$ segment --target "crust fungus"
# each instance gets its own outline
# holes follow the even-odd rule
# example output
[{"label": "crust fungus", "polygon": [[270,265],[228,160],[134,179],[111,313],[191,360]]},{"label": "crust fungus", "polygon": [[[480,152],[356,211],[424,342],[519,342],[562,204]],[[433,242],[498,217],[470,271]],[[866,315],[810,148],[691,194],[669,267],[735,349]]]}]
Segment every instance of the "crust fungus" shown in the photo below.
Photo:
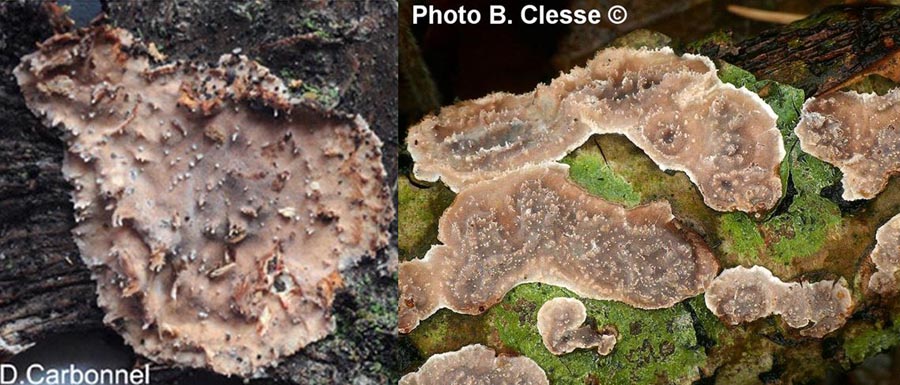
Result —
[{"label": "crust fungus", "polygon": [[433,355],[415,372],[403,376],[399,381],[399,385],[436,385],[455,384],[478,385],[550,385],[545,372],[530,358],[523,356],[512,357],[502,356],[497,356],[493,350],[482,345],[475,344],[466,346],[457,351]]},{"label": "crust fungus", "polygon": [[566,354],[580,348],[589,348],[596,347],[599,355],[608,355],[615,346],[617,339],[617,334],[614,329],[598,332],[588,325],[583,325],[587,318],[586,308],[582,302],[576,299],[561,297],[546,301],[539,310],[537,316],[537,328],[544,344],[550,352],[556,355]]},{"label": "crust fungus", "polygon": [[776,277],[766,268],[759,266],[748,268],[738,266],[724,271],[714,280],[707,290],[705,300],[707,308],[728,324],[734,325],[777,314],[792,328],[805,328],[798,332],[804,336],[821,338],[844,325],[851,312],[852,304],[851,294],[843,277],[837,282],[829,280],[810,283],[806,281],[785,283]]},{"label": "crust fungus", "polygon": [[841,92],[818,98],[811,98],[804,103],[800,122],[795,130],[800,142],[802,150],[839,168],[843,174],[843,200],[872,199],[885,188],[891,175],[900,173],[900,130],[895,129],[900,114],[900,89],[895,89],[882,96],[852,92]]},{"label": "crust fungus", "polygon": [[444,244],[432,246],[423,259],[401,263],[399,276],[400,294],[399,329],[406,334],[440,308],[448,308],[458,313],[478,314],[500,301],[507,291],[522,283],[539,282],[565,287],[586,298],[621,301],[645,309],[664,308],[702,292],[718,271],[717,261],[699,235],[683,227],[674,218],[667,202],[658,202],[629,210],[587,193],[567,178],[568,166],[554,163],[516,171],[499,178],[470,186],[461,192],[440,219],[438,239]]},{"label": "crust fungus", "polygon": [[330,316],[334,290],[342,284],[341,269],[385,245],[393,211],[381,161],[380,142],[361,118],[315,109],[290,100],[283,83],[264,67],[242,56],[223,55],[217,64],[207,66],[180,62],[151,68],[146,49],[126,31],[105,25],[52,37],[39,46],[39,51],[25,56],[14,72],[30,109],[50,126],[60,125],[68,146],[63,173],[75,188],[73,195],[76,219],[75,240],[98,285],[98,304],[107,311],[104,321],[116,329],[137,352],[154,360],[211,369],[224,374],[259,375],[265,367],[330,333],[335,325]]},{"label": "crust fungus", "polygon": [[773,208],[781,196],[782,188],[778,170],[785,153],[782,137],[776,126],[777,115],[759,96],[743,88],[739,89],[718,80],[713,63],[706,57],[687,54],[679,57],[669,48],[655,50],[622,48],[611,48],[600,52],[584,67],[578,67],[529,93],[518,95],[497,93],[443,108],[437,116],[429,116],[409,131],[409,150],[415,162],[414,171],[417,178],[429,181],[441,179],[456,192],[473,183],[494,178],[523,167],[557,161],[582,144],[593,134],[622,133],[663,169],[684,171],[698,187],[707,205],[715,210],[757,212]]},{"label": "crust fungus", "polygon": [[892,294],[898,292],[898,287],[896,277],[896,272],[900,270],[900,214],[892,218],[878,229],[876,233],[876,245],[870,256],[877,269],[870,278],[868,284],[868,289],[877,293],[884,295]]}]

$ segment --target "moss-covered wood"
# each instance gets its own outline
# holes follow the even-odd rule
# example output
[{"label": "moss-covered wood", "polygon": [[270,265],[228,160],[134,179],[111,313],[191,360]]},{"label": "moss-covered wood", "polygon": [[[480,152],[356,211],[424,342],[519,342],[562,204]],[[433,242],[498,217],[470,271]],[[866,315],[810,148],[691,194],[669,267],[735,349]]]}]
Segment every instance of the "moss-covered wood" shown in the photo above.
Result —
[{"label": "moss-covered wood", "polygon": [[[664,310],[639,310],[614,302],[582,299],[588,308],[588,321],[598,325],[615,324],[621,339],[611,355],[602,357],[589,350],[556,357],[542,346],[535,326],[537,309],[551,297],[576,295],[549,285],[527,284],[512,290],[499,305],[478,316],[459,315],[442,309],[403,339],[413,352],[407,370],[411,370],[432,354],[453,350],[470,343],[483,343],[503,352],[529,356],[545,369],[553,384],[799,384],[816,383],[831,375],[849,370],[879,352],[900,345],[900,333],[894,321],[900,321],[900,307],[895,299],[867,296],[861,288],[872,268],[867,261],[878,227],[900,211],[900,180],[894,177],[885,191],[871,201],[848,202],[841,200],[840,170],[802,152],[793,131],[806,95],[839,84],[889,52],[888,47],[877,45],[896,31],[897,7],[836,8],[745,42],[732,42],[722,33],[686,48],[715,56],[721,79],[756,92],[775,109],[788,153],[781,166],[785,193],[776,209],[757,217],[739,213],[719,213],[704,206],[700,194],[683,173],[665,173],[624,137],[615,135],[595,136],[561,161],[570,165],[570,177],[591,193],[628,206],[663,199],[669,200],[677,217],[705,237],[724,267],[763,265],[785,280],[847,278],[857,305],[847,325],[822,339],[806,338],[784,325],[777,316],[734,327],[723,325],[705,306],[702,294]],[[443,185],[422,186],[408,183],[400,208],[411,219],[400,223],[402,235],[410,228],[434,228],[428,221],[437,218],[450,199]],[[819,46],[824,35],[836,38],[831,44],[844,46],[843,56],[830,56],[827,50],[794,52],[784,40],[786,36],[800,37],[803,43],[792,47],[804,51],[804,44]],[[404,258],[419,258],[435,239],[433,230],[400,246]],[[654,46],[661,40],[645,33],[626,36],[613,44],[621,45]],[[800,65],[814,65],[816,75],[783,76]]]}]

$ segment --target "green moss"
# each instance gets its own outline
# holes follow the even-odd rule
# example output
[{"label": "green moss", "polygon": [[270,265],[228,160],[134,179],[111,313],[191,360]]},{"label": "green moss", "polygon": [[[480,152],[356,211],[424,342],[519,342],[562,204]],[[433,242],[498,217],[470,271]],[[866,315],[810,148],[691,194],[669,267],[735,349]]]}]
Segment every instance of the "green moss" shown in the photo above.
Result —
[{"label": "green moss", "polygon": [[797,191],[810,194],[819,194],[823,188],[830,186],[838,182],[841,176],[839,171],[832,166],[818,159],[804,153],[798,151],[799,154],[796,160],[792,162],[791,173],[792,180]]},{"label": "green moss", "polygon": [[729,63],[721,61],[717,63],[718,70],[717,74],[720,80],[726,83],[729,83],[737,87],[747,87],[748,89],[755,86],[756,82],[756,78],[751,73]]},{"label": "green moss", "polygon": [[452,202],[455,196],[452,192],[442,184],[436,183],[429,188],[419,188],[412,184],[406,176],[401,176],[398,180],[398,200],[399,204],[398,223],[398,246],[401,260],[407,260],[422,256],[432,244],[437,243],[437,235],[438,219],[443,212]]},{"label": "green moss", "polygon": [[894,320],[893,326],[889,328],[882,328],[869,324],[857,324],[847,330],[844,334],[845,339],[843,347],[845,353],[851,363],[856,364],[863,362],[866,359],[887,349],[900,345],[900,318]]},{"label": "green moss", "polygon": [[605,162],[599,151],[578,151],[564,158],[562,162],[570,165],[569,177],[591,193],[610,201],[632,207],[640,203],[640,196],[625,179],[614,173],[610,167]]},{"label": "green moss", "polygon": [[582,299],[587,309],[588,319],[599,327],[612,324],[619,332],[618,344],[609,356],[599,356],[594,350],[580,350],[561,356],[552,355],[543,344],[536,328],[536,314],[541,305],[549,299],[562,296],[575,297],[573,293],[557,287],[538,284],[520,285],[509,293],[501,305],[493,307],[488,313],[503,345],[535,360],[547,373],[552,384],[584,384],[597,380],[604,384],[688,384],[699,377],[698,367],[704,364],[706,357],[702,347],[698,346],[692,322],[692,315],[682,303],[668,309],[652,310],[640,310],[619,302]]},{"label": "green moss", "polygon": [[487,319],[482,316],[471,316],[454,313],[446,309],[442,309],[424,321],[410,333],[409,339],[423,357],[428,357],[434,354],[457,350],[464,346],[476,343],[490,345],[487,336],[489,335]]},{"label": "green moss", "polygon": [[759,261],[760,250],[765,246],[764,240],[757,227],[756,223],[752,221],[747,214],[740,212],[727,213],[719,217],[719,224],[718,231],[722,241],[722,250],[727,253],[738,257],[741,261],[741,263],[754,264]]},{"label": "green moss", "polygon": [[769,252],[772,259],[783,264],[789,264],[793,259],[811,256],[822,248],[829,232],[838,228],[841,221],[840,211],[836,204],[817,195],[800,193],[796,196],[787,213],[775,217],[764,223],[763,230],[770,243]]},{"label": "green moss", "polygon": [[835,184],[840,178],[840,172],[831,166],[803,152],[796,146],[789,157],[793,159],[790,163],[790,177],[797,192],[787,212],[771,218],[765,222],[762,228],[769,245],[769,255],[777,262],[788,265],[793,259],[811,256],[822,248],[830,232],[839,229],[842,220],[839,207],[833,202],[818,195],[823,188]]}]

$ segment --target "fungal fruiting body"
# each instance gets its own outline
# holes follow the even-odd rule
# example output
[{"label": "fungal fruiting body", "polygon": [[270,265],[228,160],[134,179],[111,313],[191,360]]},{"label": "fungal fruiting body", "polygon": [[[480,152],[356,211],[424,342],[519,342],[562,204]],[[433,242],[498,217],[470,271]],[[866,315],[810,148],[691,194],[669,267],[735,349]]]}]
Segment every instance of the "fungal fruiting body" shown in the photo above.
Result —
[{"label": "fungal fruiting body", "polygon": [[497,177],[520,168],[558,160],[582,144],[593,134],[622,133],[663,169],[684,171],[699,189],[707,205],[715,210],[757,212],[773,208],[781,196],[782,188],[778,169],[786,152],[773,110],[757,95],[743,88],[739,89],[718,80],[713,63],[706,57],[687,54],[680,57],[668,48],[655,50],[620,48],[602,50],[584,67],[578,67],[529,93],[518,95],[498,93],[443,108],[438,115],[427,117],[411,129],[407,140],[416,178],[429,181],[440,179],[455,191],[477,182]]},{"label": "fungal fruiting body", "polygon": [[470,186],[461,192],[440,219],[438,238],[443,244],[433,246],[423,258],[401,263],[399,275],[400,294],[399,329],[406,334],[440,308],[448,308],[458,313],[478,314],[500,301],[507,291],[522,283],[539,282],[565,287],[586,298],[616,300],[644,309],[664,308],[702,292],[718,271],[717,261],[699,235],[683,227],[674,219],[668,202],[658,202],[632,209],[627,209],[590,194],[568,179],[568,165],[546,164],[513,172],[499,178]]},{"label": "fungal fruiting body", "polygon": [[870,255],[871,261],[875,264],[877,271],[873,273],[868,282],[868,289],[877,293],[884,295],[893,294],[898,291],[896,272],[900,270],[900,214],[892,218],[878,229],[876,233],[876,245]]},{"label": "fungal fruiting body", "polygon": [[98,302],[106,313],[104,321],[116,329],[137,352],[152,359],[186,366],[207,367],[223,374],[256,375],[285,356],[327,335],[334,327],[330,314],[334,292],[342,283],[341,268],[385,245],[393,211],[381,161],[380,142],[362,119],[303,106],[288,98],[284,84],[264,67],[241,56],[225,55],[212,66],[177,63],[151,68],[143,46],[124,30],[100,26],[52,37],[35,52],[24,57],[15,73],[29,108],[51,126],[61,126],[67,146],[63,173],[74,186],[75,241],[98,286]]},{"label": "fungal fruiting body", "polygon": [[550,385],[545,373],[531,358],[523,356],[512,357],[502,356],[497,356],[493,350],[482,345],[467,345],[458,351],[433,355],[415,372],[403,376],[399,381],[399,385],[446,385],[450,384],[469,385]]},{"label": "fungal fruiting body", "polygon": [[885,188],[891,175],[900,173],[900,131],[896,127],[900,114],[900,89],[895,89],[882,96],[852,92],[839,92],[822,97],[810,98],[804,103],[799,124],[795,130],[803,151],[835,166],[842,171],[843,200],[872,199]]},{"label": "fungal fruiting body", "polygon": [[545,302],[539,310],[537,316],[537,328],[545,346],[550,352],[556,355],[565,354],[581,348],[591,348],[596,347],[599,355],[606,355],[610,353],[616,344],[617,334],[614,329],[608,330],[601,333],[588,325],[584,325],[587,318],[586,308],[582,302],[572,298],[558,297]]},{"label": "fungal fruiting body", "polygon": [[846,281],[842,278],[838,281],[825,280],[813,283],[805,282],[784,282],[777,278],[766,268],[759,266],[748,268],[740,266],[724,270],[712,283],[705,293],[705,302],[708,309],[725,322],[732,325],[748,322],[775,314],[781,315],[783,320],[792,328],[803,328],[798,333],[804,336],[820,338],[844,325],[851,312],[852,300]]}]

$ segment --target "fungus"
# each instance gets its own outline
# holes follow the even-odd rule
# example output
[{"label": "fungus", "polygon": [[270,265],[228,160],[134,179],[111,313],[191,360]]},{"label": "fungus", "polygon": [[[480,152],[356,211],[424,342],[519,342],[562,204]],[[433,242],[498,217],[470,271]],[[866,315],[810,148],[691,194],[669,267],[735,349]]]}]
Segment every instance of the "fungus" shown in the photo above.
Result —
[{"label": "fungus", "polygon": [[493,350],[482,345],[475,344],[466,346],[457,351],[432,355],[417,371],[403,376],[399,381],[399,385],[436,385],[455,384],[478,385],[550,385],[545,372],[530,358],[523,356],[510,357],[504,356],[497,356]]},{"label": "fungus", "polygon": [[537,328],[544,344],[550,352],[556,355],[566,354],[580,348],[589,348],[596,347],[599,355],[608,355],[616,345],[617,334],[613,328],[599,333],[590,326],[583,325],[587,318],[586,308],[582,302],[576,299],[562,297],[558,297],[545,302],[538,311],[537,318]]},{"label": "fungus", "polygon": [[900,173],[900,130],[895,129],[900,113],[900,89],[895,89],[882,96],[871,94],[861,94],[853,91],[835,93],[824,97],[810,98],[804,103],[799,124],[795,129],[802,150],[839,168],[843,174],[843,200],[872,199],[885,188],[891,175]]},{"label": "fungus", "polygon": [[876,233],[876,245],[870,255],[871,261],[875,264],[877,271],[873,273],[868,282],[868,289],[877,293],[884,295],[895,294],[898,290],[896,277],[896,273],[900,268],[900,233],[900,215],[896,215],[879,228]]},{"label": "fungus", "polygon": [[738,89],[719,80],[714,65],[707,57],[687,54],[679,57],[669,48],[655,50],[622,48],[611,48],[602,51],[584,67],[578,67],[529,93],[518,95],[498,93],[443,108],[437,116],[429,116],[411,129],[408,138],[409,151],[415,162],[414,173],[420,180],[435,181],[440,178],[455,192],[477,182],[497,177],[520,168],[558,160],[582,144],[593,134],[622,133],[663,169],[684,171],[697,186],[707,205],[715,210],[757,212],[773,208],[782,195],[779,167],[785,153],[782,137],[776,126],[777,115],[759,96],[743,88]]},{"label": "fungus", "polygon": [[[101,26],[49,38],[37,52],[25,56],[14,72],[30,109],[50,126],[60,125],[68,146],[62,172],[74,187],[75,241],[98,286],[98,303],[106,312],[104,319],[140,354],[156,361],[195,367],[206,367],[223,374],[259,375],[265,367],[332,332],[331,308],[335,290],[342,284],[341,269],[386,244],[388,227],[393,214],[381,159],[380,142],[361,118],[315,109],[289,99],[282,82],[261,65],[242,56],[224,55],[215,65],[176,63],[153,68],[140,43],[124,30]],[[312,184],[318,184],[315,195],[308,193]]]},{"label": "fungus", "polygon": [[444,244],[432,246],[423,259],[401,263],[399,275],[400,296],[399,329],[406,334],[440,308],[448,308],[458,313],[479,314],[500,301],[507,291],[521,283],[540,282],[565,287],[586,298],[616,300],[644,309],[664,308],[702,292],[717,273],[718,264],[701,237],[676,221],[667,202],[657,202],[629,210],[587,193],[567,178],[568,166],[554,163],[516,171],[499,178],[470,186],[461,192],[439,221],[438,239]]},{"label": "fungus", "polygon": [[734,325],[777,314],[791,327],[796,329],[803,328],[798,334],[805,336],[820,338],[844,325],[851,312],[852,300],[846,281],[842,278],[836,282],[828,280],[811,283],[806,281],[785,283],[776,277],[766,268],[759,266],[748,268],[740,266],[725,270],[712,282],[705,295],[705,302],[708,309],[729,324]]}]

